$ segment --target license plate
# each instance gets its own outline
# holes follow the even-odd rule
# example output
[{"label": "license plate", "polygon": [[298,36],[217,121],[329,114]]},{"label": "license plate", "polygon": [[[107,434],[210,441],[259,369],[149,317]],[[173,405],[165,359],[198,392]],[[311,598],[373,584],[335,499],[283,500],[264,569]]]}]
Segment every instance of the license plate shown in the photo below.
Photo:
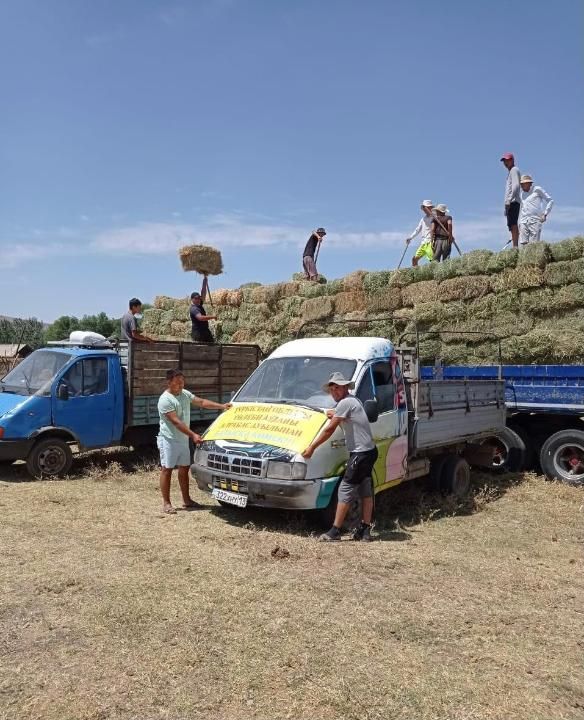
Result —
[{"label": "license plate", "polygon": [[212,496],[218,500],[243,508],[247,506],[248,497],[245,495],[227,491],[215,487],[212,491]]}]

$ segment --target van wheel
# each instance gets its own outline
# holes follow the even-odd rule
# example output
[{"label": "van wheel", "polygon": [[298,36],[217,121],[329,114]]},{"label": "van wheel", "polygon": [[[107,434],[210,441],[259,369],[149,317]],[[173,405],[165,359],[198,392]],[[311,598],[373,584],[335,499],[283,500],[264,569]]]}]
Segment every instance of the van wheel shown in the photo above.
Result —
[{"label": "van wheel", "polygon": [[443,493],[454,495],[457,499],[463,499],[468,495],[470,488],[470,467],[465,459],[456,455],[449,456],[443,466],[440,480]]},{"label": "van wheel", "polygon": [[557,480],[571,485],[584,486],[584,432],[579,430],[562,430],[549,437],[541,449],[540,458],[542,470],[549,480]]},{"label": "van wheel", "polygon": [[493,456],[491,470],[496,473],[513,472],[518,472],[524,469],[526,452],[526,448],[524,442],[518,434],[510,428],[506,427],[499,433],[486,439],[483,444],[492,446]]},{"label": "van wheel", "polygon": [[29,474],[38,479],[45,477],[63,477],[68,473],[71,467],[73,460],[72,452],[68,444],[59,438],[49,438],[39,441],[34,445],[27,458],[26,463]]}]

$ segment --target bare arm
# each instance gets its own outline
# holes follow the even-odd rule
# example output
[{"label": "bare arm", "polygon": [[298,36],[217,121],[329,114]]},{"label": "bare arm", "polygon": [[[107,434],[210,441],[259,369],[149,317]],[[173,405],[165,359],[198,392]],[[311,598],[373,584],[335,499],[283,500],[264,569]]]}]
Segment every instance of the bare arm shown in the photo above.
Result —
[{"label": "bare arm", "polygon": [[132,339],[137,342],[153,343],[156,342],[156,341],[148,336],[143,334],[137,330],[133,330],[132,333]]},{"label": "bare arm", "polygon": [[215,409],[224,411],[232,407],[231,403],[227,403],[223,404],[219,403],[206,399],[201,398],[194,396],[191,402],[191,404],[204,409]]},{"label": "bare arm", "polygon": [[193,440],[197,444],[202,443],[202,438],[198,434],[193,431],[184,423],[179,419],[175,411],[171,411],[165,414],[169,421],[181,432]]},{"label": "bare arm", "polygon": [[333,416],[317,437],[302,454],[305,459],[309,459],[317,448],[328,440],[333,434],[344,418]]},{"label": "bare arm", "polygon": [[212,315],[205,315],[199,314],[195,316],[197,320],[201,321],[205,321],[216,320],[218,316]]}]

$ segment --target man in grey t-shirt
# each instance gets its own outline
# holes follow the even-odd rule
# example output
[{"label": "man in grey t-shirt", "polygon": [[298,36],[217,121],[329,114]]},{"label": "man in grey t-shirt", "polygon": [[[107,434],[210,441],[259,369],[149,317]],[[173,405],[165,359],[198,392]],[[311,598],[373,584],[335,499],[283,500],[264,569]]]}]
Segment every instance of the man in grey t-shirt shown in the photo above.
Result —
[{"label": "man in grey t-shirt", "polygon": [[136,317],[141,314],[142,304],[138,298],[132,298],[129,302],[129,310],[121,317],[121,340],[127,342],[155,342],[153,339],[141,333],[138,328]]},{"label": "man in grey t-shirt", "polygon": [[373,506],[372,473],[378,454],[371,431],[369,422],[362,404],[358,399],[349,394],[349,389],[354,388],[354,383],[344,378],[341,372],[335,372],[323,387],[324,391],[330,393],[337,404],[336,408],[327,412],[329,422],[317,437],[302,454],[305,459],[309,459],[317,447],[325,443],[333,434],[338,426],[342,425],[345,436],[346,446],[349,452],[349,459],[342,479],[338,489],[338,503],[333,527],[318,538],[322,541],[333,541],[340,540],[342,526],[352,503],[360,496],[362,503],[362,520],[360,526],[353,532],[353,539],[363,541],[371,541],[370,530]]}]

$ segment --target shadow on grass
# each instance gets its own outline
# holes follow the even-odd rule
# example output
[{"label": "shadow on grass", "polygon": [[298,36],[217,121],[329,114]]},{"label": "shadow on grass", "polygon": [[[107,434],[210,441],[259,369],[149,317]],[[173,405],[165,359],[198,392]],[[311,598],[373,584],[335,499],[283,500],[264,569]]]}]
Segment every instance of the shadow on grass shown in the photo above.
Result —
[{"label": "shadow on grass", "polygon": [[[427,478],[396,486],[376,496],[374,534],[377,540],[395,542],[411,540],[419,525],[447,517],[460,516],[471,516],[481,511],[490,503],[498,500],[510,489],[523,481],[523,473],[496,475],[477,471],[472,477],[472,490],[466,498],[460,499],[433,491]],[[251,507],[244,509],[224,505],[211,508],[210,512],[224,522],[240,527],[268,532],[298,534],[307,536],[322,532],[323,528],[322,520],[318,511],[290,511]]]}]

